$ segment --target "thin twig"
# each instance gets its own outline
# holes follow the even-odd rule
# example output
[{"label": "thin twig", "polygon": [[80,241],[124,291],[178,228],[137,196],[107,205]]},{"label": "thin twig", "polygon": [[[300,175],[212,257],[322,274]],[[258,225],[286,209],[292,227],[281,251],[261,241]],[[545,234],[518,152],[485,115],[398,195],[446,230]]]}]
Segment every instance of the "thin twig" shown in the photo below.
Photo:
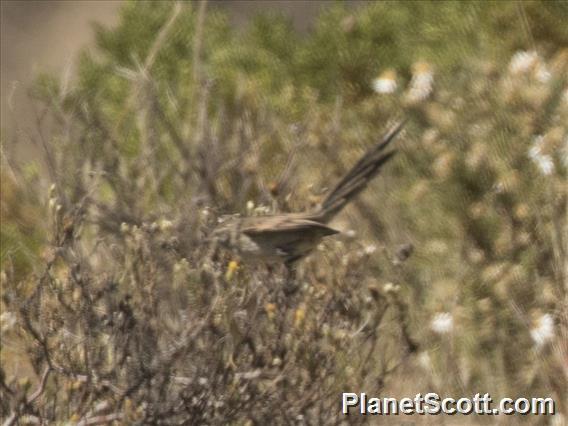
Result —
[{"label": "thin twig", "polygon": [[145,71],[149,71],[153,65],[157,56],[157,55],[170,32],[182,9],[182,2],[175,2],[172,11],[172,13],[169,19],[166,23],[161,29],[153,44],[150,49],[145,61],[143,69]]},{"label": "thin twig", "polygon": [[195,87],[199,87],[202,80],[201,69],[201,59],[203,35],[203,29],[204,25],[206,8],[207,4],[207,0],[201,0],[199,3],[199,7],[197,17],[196,28],[194,37],[193,54],[193,79]]},{"label": "thin twig", "polygon": [[38,387],[35,392],[31,395],[27,402],[29,404],[33,403],[35,400],[41,396],[45,389],[45,386],[47,382],[49,375],[52,370],[50,366],[46,367],[43,374],[42,375],[39,386]]},{"label": "thin twig", "polygon": [[124,413],[116,412],[118,413],[113,413],[106,415],[97,416],[88,418],[83,420],[77,424],[78,426],[95,425],[109,423],[115,421],[120,420],[124,417]]},{"label": "thin twig", "polygon": [[406,304],[401,298],[398,292],[391,292],[390,294],[392,302],[397,309],[397,318],[400,324],[401,332],[403,338],[406,344],[409,353],[414,353],[418,351],[419,345],[410,335],[409,329],[409,325],[408,308]]},{"label": "thin twig", "polygon": [[521,1],[517,1],[516,4],[517,8],[517,12],[519,13],[523,27],[523,28],[526,33],[528,41],[531,46],[532,50],[536,52],[537,50],[536,44],[530,28],[528,20],[524,6]]},{"label": "thin twig", "polygon": [[[52,370],[52,368],[48,366],[44,371],[40,380],[38,387],[34,393],[30,397],[25,400],[23,407],[24,412],[27,411],[27,407],[43,394],[49,375]],[[3,426],[11,426],[15,424],[20,418],[23,413],[16,411],[4,421]]]}]

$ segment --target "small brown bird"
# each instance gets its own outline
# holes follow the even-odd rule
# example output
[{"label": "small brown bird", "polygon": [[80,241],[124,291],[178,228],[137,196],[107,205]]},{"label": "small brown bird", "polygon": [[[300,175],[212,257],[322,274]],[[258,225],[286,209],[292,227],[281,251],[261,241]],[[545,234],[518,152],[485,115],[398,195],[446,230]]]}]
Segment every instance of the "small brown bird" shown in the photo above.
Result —
[{"label": "small brown bird", "polygon": [[359,194],[380,171],[382,166],[394,156],[396,150],[384,151],[403,128],[404,122],[400,122],[391,129],[379,143],[370,148],[329,193],[317,209],[311,212],[293,213],[255,217],[244,217],[232,216],[220,223],[213,232],[212,240],[222,246],[237,253],[245,259],[267,261],[282,261],[288,266],[307,255],[315,248],[322,238],[340,232],[327,225],[355,196]]}]

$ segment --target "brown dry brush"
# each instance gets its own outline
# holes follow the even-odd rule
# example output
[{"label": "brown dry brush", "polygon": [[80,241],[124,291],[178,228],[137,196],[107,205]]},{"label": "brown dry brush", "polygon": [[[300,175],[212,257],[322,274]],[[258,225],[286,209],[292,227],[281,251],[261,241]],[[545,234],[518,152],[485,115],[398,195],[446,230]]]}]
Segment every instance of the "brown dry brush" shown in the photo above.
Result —
[{"label": "brown dry brush", "polygon": [[111,415],[126,421],[153,422],[216,422],[248,419],[262,423],[275,415],[284,422],[304,417],[313,421],[330,420],[329,412],[336,412],[337,398],[343,387],[369,385],[368,389],[379,389],[389,369],[400,359],[384,360],[384,371],[369,371],[369,366],[377,364],[378,328],[388,308],[403,310],[375,288],[365,289],[360,282],[366,263],[363,255],[349,257],[345,268],[327,275],[313,265],[302,272],[310,275],[310,281],[293,297],[282,296],[282,276],[277,270],[239,271],[235,277],[225,276],[225,262],[208,259],[203,243],[181,255],[174,236],[177,232],[161,225],[122,226],[122,236],[113,243],[98,240],[95,248],[82,247],[81,227],[85,226],[86,215],[74,214],[70,219],[61,208],[57,214],[53,245],[41,274],[7,292],[5,302],[8,309],[18,308],[19,336],[27,345],[27,353],[34,370],[47,376],[38,389],[41,395],[31,395],[16,385],[3,383],[5,409],[17,417],[31,415],[44,422],[67,418],[92,424],[94,418]]},{"label": "brown dry brush", "polygon": [[[387,256],[379,263],[355,241],[340,240],[326,257],[320,252],[302,266],[298,275],[299,290],[294,295],[284,295],[285,273],[279,266],[237,266],[229,254],[212,254],[206,238],[217,218],[210,206],[238,210],[252,195],[278,207],[281,191],[298,183],[290,181],[302,125],[284,137],[292,145],[286,164],[271,187],[259,179],[260,150],[256,144],[273,137],[282,127],[271,114],[223,111],[213,118],[206,113],[209,87],[203,84],[194,132],[187,139],[170,119],[156,95],[151,77],[141,72],[133,77],[133,121],[143,146],[133,159],[121,153],[120,133],[105,123],[95,104],[65,111],[61,105],[51,105],[53,135],[45,144],[50,175],[56,183],[50,189],[46,208],[51,239],[34,274],[19,283],[8,273],[3,303],[7,310],[17,313],[18,328],[13,338],[22,343],[32,369],[41,379],[34,390],[28,382],[10,381],[2,374],[2,413],[9,425],[19,422],[53,422],[67,419],[80,424],[96,424],[114,421],[145,424],[252,422],[259,425],[275,419],[280,423],[340,423],[338,404],[341,392],[352,388],[379,393],[388,378],[418,348],[408,330],[408,308],[396,285],[383,289],[383,284],[397,275],[387,268],[379,279],[368,273],[371,266],[391,262]],[[169,156],[168,167],[155,158]]]}]

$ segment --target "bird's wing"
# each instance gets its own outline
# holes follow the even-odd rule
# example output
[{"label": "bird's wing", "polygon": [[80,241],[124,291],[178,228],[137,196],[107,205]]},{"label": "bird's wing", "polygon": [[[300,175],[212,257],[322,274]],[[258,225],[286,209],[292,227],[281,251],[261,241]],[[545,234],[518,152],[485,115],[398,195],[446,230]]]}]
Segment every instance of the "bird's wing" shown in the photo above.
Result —
[{"label": "bird's wing", "polygon": [[280,215],[278,216],[271,216],[255,218],[241,228],[241,231],[247,235],[252,237],[270,234],[284,234],[296,232],[311,232],[316,233],[322,236],[332,235],[340,232],[324,224],[302,217],[296,217],[289,215]]},{"label": "bird's wing", "polygon": [[290,214],[285,215],[251,218],[241,229],[242,233],[248,237],[256,245],[262,249],[261,251],[265,256],[285,259],[285,262],[290,264],[304,256],[314,249],[314,248],[323,237],[340,232],[320,222],[311,220],[309,216],[299,216]]}]

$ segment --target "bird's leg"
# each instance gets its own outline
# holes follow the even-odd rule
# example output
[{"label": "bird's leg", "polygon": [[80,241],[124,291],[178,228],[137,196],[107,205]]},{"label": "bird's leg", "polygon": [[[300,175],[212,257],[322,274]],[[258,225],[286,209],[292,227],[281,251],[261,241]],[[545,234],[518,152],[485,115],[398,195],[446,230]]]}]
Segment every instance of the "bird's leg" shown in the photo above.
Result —
[{"label": "bird's leg", "polygon": [[211,261],[211,263],[215,263],[219,258],[219,246],[218,241],[214,240],[215,239],[210,239],[206,247],[206,254],[205,259],[207,259]]},{"label": "bird's leg", "polygon": [[286,272],[286,276],[284,285],[283,290],[285,296],[290,296],[296,293],[299,288],[299,284],[297,280],[297,271],[295,265],[291,262],[287,262],[283,265],[285,265]]}]

